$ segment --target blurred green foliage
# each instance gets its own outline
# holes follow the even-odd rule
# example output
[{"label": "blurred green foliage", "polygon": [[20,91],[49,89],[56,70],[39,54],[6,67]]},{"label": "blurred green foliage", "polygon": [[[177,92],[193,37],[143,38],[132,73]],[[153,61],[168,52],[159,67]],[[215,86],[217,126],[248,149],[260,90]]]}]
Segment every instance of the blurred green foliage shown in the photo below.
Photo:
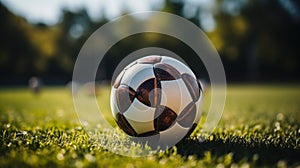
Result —
[{"label": "blurred green foliage", "polygon": [[[209,38],[220,53],[229,81],[299,81],[300,62],[299,58],[300,30],[300,3],[294,0],[282,1],[266,0],[262,1],[258,0],[233,0],[215,1],[215,5],[209,9],[195,5],[195,11],[187,17],[184,13],[189,2],[178,0],[166,0],[161,10],[179,15],[187,18],[199,27],[203,27],[203,17],[198,17],[204,12],[208,10],[214,15],[215,29],[206,32]],[[51,26],[43,24],[31,24],[21,17],[14,15],[0,2],[0,21],[1,25],[0,34],[0,66],[1,84],[24,84],[30,76],[41,76],[44,80],[65,82],[71,79],[72,71],[78,53],[87,38],[100,26],[108,22],[107,18],[103,17],[96,21],[91,20],[85,9],[74,11],[64,10],[60,22]],[[123,39],[109,50],[103,64],[105,69],[98,79],[110,79],[118,62],[128,54],[138,49],[155,46],[168,49],[176,53],[188,62],[194,70],[203,73],[203,66],[195,63],[196,56],[192,49],[176,39],[159,34],[148,33],[143,35],[137,35]],[[130,25],[124,25],[124,30],[130,29]],[[120,33],[112,30],[112,34]]]}]

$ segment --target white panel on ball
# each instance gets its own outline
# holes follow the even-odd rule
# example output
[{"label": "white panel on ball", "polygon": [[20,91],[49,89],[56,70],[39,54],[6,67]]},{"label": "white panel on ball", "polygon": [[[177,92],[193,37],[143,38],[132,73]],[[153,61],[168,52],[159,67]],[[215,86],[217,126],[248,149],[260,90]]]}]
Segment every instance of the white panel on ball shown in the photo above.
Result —
[{"label": "white panel on ball", "polygon": [[163,58],[162,56],[162,61],[160,62],[168,64],[175,68],[182,74],[186,73],[194,77],[195,79],[195,75],[194,74],[188,66],[177,60],[170,57],[168,57],[164,56]]},{"label": "white panel on ball", "polygon": [[176,123],[166,130],[161,132],[160,133],[160,137],[159,144],[163,146],[164,147],[171,144],[175,144],[174,145],[182,139],[183,139],[186,134],[188,133],[189,129],[190,128],[185,128],[181,126],[176,122]]},{"label": "white panel on ball", "polygon": [[138,135],[139,134],[146,133],[146,132],[153,131],[155,130],[153,121],[143,122],[134,121],[127,118],[127,120],[132,127]]},{"label": "white panel on ball", "polygon": [[196,110],[197,110],[194,122],[192,123],[198,123],[200,119],[202,112],[202,103],[203,93],[201,90],[200,95],[200,96],[198,100],[195,104],[196,104]]},{"label": "white panel on ball", "polygon": [[151,78],[155,78],[155,76],[153,70],[153,65],[151,64],[136,64],[126,70],[121,82],[121,84],[124,84],[130,86],[132,89],[137,90],[138,87],[145,81]]},{"label": "white panel on ball", "polygon": [[161,101],[161,105],[163,105],[173,110],[177,115],[191,102],[192,102],[192,99],[186,86],[183,80],[181,79],[176,79],[178,80],[162,81],[161,82],[162,94]]},{"label": "white panel on ball", "polygon": [[138,63],[135,61],[133,62],[132,62],[123,69],[126,70],[130,68],[134,65]]},{"label": "white panel on ball", "polygon": [[178,79],[178,83],[180,88],[181,96],[181,102],[180,109],[179,113],[183,111],[183,110],[187,105],[193,101],[193,100],[188,89],[187,88],[185,83],[182,79]]},{"label": "white panel on ball", "polygon": [[116,120],[116,116],[119,111],[119,110],[116,103],[117,101],[115,100],[116,96],[115,96],[117,91],[118,90],[112,87],[111,91],[110,100],[110,104],[112,111],[113,116]]},{"label": "white panel on ball", "polygon": [[149,107],[140,102],[139,100],[135,98],[131,105],[129,107],[124,113],[124,117],[125,115],[126,119],[129,119],[133,121],[145,122],[152,121],[154,120],[155,110],[155,108]]}]

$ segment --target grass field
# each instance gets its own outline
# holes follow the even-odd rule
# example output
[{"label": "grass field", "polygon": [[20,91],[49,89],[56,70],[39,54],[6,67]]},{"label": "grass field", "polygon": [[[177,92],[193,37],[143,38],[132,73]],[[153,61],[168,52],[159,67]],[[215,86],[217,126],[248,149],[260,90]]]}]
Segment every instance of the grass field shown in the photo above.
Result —
[{"label": "grass field", "polygon": [[[149,157],[131,158],[111,153],[89,138],[81,126],[74,110],[72,98],[68,91],[62,87],[54,87],[44,88],[39,95],[32,95],[27,88],[0,88],[0,167],[55,167],[59,166],[66,167],[124,167],[128,168],[137,167],[253,167],[261,166],[274,167],[300,167],[300,86],[296,85],[229,85],[227,92],[226,106],[221,120],[217,128],[204,142],[200,143],[198,139],[201,135],[201,125],[197,127],[191,138],[184,140],[174,147],[168,150]],[[115,125],[110,114],[108,96],[110,91],[108,87],[100,88],[98,100],[106,119],[111,123]],[[207,112],[209,93],[205,93],[203,112]]]}]

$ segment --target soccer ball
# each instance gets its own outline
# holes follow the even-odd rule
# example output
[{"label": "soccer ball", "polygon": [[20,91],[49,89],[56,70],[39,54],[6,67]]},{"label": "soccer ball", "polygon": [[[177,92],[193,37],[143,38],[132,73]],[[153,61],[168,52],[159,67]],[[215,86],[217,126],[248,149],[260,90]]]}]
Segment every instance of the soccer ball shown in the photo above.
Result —
[{"label": "soccer ball", "polygon": [[146,137],[159,135],[160,140],[168,141],[175,138],[179,139],[188,136],[195,128],[200,118],[201,114],[202,93],[201,84],[189,67],[176,59],[165,56],[147,56],[134,61],[122,70],[113,83],[110,96],[112,114],[118,126],[126,133],[132,137]]}]

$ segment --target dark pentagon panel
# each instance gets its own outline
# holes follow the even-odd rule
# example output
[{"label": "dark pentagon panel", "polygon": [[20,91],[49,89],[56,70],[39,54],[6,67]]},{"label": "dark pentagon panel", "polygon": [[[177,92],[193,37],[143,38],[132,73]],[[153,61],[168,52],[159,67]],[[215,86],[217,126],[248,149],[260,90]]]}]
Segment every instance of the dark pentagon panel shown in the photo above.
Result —
[{"label": "dark pentagon panel", "polygon": [[163,106],[158,106],[155,112],[155,116],[154,123],[155,130],[159,131],[163,131],[169,128],[173,124],[177,117],[177,115],[174,111],[167,107]]},{"label": "dark pentagon panel", "polygon": [[131,88],[125,85],[120,85],[117,90],[116,93],[117,104],[119,109],[121,113],[124,113],[129,107],[132,103],[134,99],[136,94],[134,90]]},{"label": "dark pentagon panel", "polygon": [[162,63],[158,63],[154,65],[154,70],[155,76],[156,76],[158,80],[174,80],[179,79],[181,75],[180,74],[175,68],[168,64]]},{"label": "dark pentagon panel", "polygon": [[117,121],[116,119],[116,121],[119,127],[126,133],[131,136],[137,136],[137,134],[131,126],[126,119],[123,114],[119,113],[116,116]]},{"label": "dark pentagon panel", "polygon": [[199,81],[192,76],[188,74],[182,74],[181,76],[188,89],[193,100],[195,102],[199,99],[200,95],[200,86]]},{"label": "dark pentagon panel", "polygon": [[152,64],[159,63],[161,60],[162,59],[161,56],[147,56],[149,57],[145,57],[138,60],[138,63],[143,64]]},{"label": "dark pentagon panel", "polygon": [[194,120],[196,116],[196,112],[197,112],[196,106],[194,102],[190,102],[192,103],[188,104],[178,116],[177,120],[178,124],[182,126],[182,127],[186,127],[186,128],[190,127]]},{"label": "dark pentagon panel", "polygon": [[159,132],[155,130],[151,131],[145,133],[139,134],[136,136],[141,137],[147,137],[159,134]]},{"label": "dark pentagon panel", "polygon": [[146,105],[150,107],[155,107],[160,103],[161,97],[161,86],[160,82],[155,79],[156,78],[152,78],[142,83],[138,88],[136,92],[136,96],[139,101]]}]

